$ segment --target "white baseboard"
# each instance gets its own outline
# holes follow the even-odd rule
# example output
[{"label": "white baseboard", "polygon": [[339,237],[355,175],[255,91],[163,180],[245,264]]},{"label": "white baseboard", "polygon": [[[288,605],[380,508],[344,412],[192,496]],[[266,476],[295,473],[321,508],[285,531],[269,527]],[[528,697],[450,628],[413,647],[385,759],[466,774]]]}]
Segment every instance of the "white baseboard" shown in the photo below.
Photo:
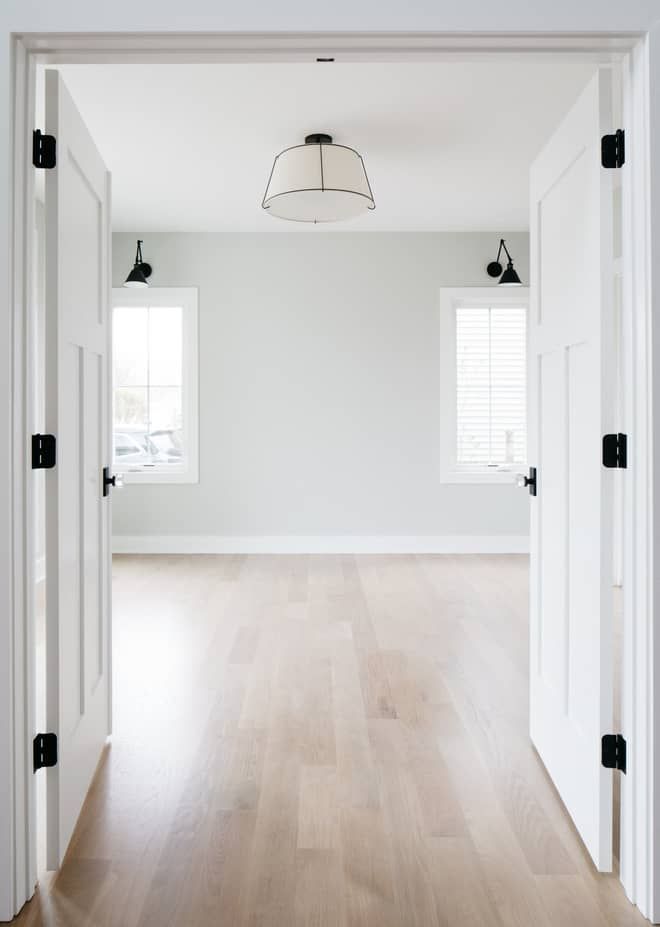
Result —
[{"label": "white baseboard", "polygon": [[336,554],[350,553],[367,554],[435,553],[454,554],[529,553],[529,539],[528,535],[507,535],[475,536],[463,535],[441,536],[210,536],[178,535],[132,536],[113,536],[112,553],[161,554]]}]

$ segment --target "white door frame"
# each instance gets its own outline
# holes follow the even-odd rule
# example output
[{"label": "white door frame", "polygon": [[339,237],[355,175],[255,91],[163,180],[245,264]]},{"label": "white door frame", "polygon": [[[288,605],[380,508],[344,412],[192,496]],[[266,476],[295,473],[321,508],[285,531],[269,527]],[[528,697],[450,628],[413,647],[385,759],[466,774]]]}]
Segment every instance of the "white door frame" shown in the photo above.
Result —
[{"label": "white door frame", "polygon": [[298,33],[34,34],[12,37],[12,215],[11,219],[13,332],[11,381],[14,423],[10,453],[12,473],[12,576],[9,615],[0,617],[0,639],[9,641],[7,670],[10,683],[7,701],[0,702],[0,733],[7,732],[8,758],[0,760],[0,835],[0,918],[9,919],[33,893],[36,880],[35,814],[31,762],[34,721],[33,481],[29,470],[30,435],[35,431],[31,396],[35,359],[32,352],[34,322],[30,283],[34,182],[31,158],[36,63],[78,63],[306,61],[335,56],[346,61],[400,61],[485,60],[495,55],[521,58],[540,55],[557,61],[589,58],[601,64],[624,62],[624,121],[628,159],[624,170],[624,329],[625,427],[629,435],[629,468],[626,474],[624,526],[624,637],[623,732],[628,742],[628,775],[622,778],[622,844],[621,878],[627,895],[650,920],[660,920],[660,732],[655,735],[656,718],[660,719],[660,635],[654,636],[654,604],[660,596],[660,563],[655,564],[654,541],[660,534],[660,501],[655,502],[654,485],[660,485],[660,455],[651,455],[656,437],[660,441],[660,405],[652,402],[653,369],[660,370],[660,333],[651,326],[654,305],[660,319],[660,26],[646,35],[574,35]]},{"label": "white door frame", "polygon": [[654,384],[660,372],[660,336],[652,318],[660,318],[660,28],[658,24],[625,59],[623,71],[623,122],[631,139],[622,189],[623,222],[622,363],[624,429],[628,435],[629,470],[624,481],[623,550],[624,624],[621,724],[628,742],[629,770],[621,784],[621,879],[627,894],[653,923],[660,921],[660,686],[660,635],[655,635],[660,597],[660,456],[653,451],[660,438],[660,403],[654,401]]}]

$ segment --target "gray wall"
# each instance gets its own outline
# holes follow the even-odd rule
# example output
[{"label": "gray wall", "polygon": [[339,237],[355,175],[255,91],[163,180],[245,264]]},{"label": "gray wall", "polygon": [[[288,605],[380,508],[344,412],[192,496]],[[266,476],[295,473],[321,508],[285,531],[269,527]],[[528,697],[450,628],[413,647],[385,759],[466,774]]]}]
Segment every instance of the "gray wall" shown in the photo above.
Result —
[{"label": "gray wall", "polygon": [[[200,484],[127,486],[114,500],[114,535],[522,535],[528,531],[528,496],[513,486],[444,485],[439,482],[439,287],[490,285],[484,265],[495,256],[498,235],[491,233],[329,233],[314,229],[307,233],[222,235],[145,234],[144,257],[154,266],[154,286],[198,286],[200,303]],[[116,234],[113,239],[113,285],[120,286],[133,262],[136,235]],[[512,233],[506,236],[523,280],[528,280],[528,235]]]}]

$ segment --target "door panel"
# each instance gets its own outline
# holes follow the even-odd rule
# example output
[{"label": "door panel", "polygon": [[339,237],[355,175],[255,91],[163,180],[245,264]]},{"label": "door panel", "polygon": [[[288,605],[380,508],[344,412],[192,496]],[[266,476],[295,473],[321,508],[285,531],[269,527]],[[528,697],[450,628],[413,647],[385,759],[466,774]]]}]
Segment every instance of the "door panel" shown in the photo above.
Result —
[{"label": "door panel", "polygon": [[110,560],[108,500],[102,494],[102,467],[109,459],[109,223],[110,217],[109,174],[57,71],[46,71],[46,127],[57,139],[57,165],[46,175],[46,417],[48,430],[57,436],[57,465],[46,475],[47,595],[47,727],[58,735],[58,765],[48,770],[47,865],[57,869],[65,852],[109,733],[110,705]]},{"label": "door panel", "polygon": [[537,466],[538,494],[532,501],[531,526],[530,681],[531,687],[530,720],[532,739],[599,871],[612,870],[612,772],[600,766],[601,735],[612,732],[612,593],[611,520],[614,478],[601,464],[602,435],[613,430],[614,403],[610,385],[613,354],[612,223],[612,175],[600,166],[600,138],[611,129],[611,75],[606,69],[599,70],[538,157],[531,170],[531,261],[532,307],[530,322],[530,461]]}]

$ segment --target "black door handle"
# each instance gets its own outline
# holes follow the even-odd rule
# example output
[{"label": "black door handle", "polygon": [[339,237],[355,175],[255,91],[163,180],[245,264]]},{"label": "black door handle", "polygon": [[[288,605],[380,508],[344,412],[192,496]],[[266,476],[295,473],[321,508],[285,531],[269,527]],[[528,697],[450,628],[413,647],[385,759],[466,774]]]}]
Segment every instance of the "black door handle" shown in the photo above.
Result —
[{"label": "black door handle", "polygon": [[524,474],[519,474],[517,478],[517,485],[523,488],[529,487],[529,494],[533,496],[537,496],[537,471],[535,467],[529,467],[529,476],[525,476]]},{"label": "black door handle", "polygon": [[123,476],[115,474],[111,476],[109,467],[103,467],[103,496],[106,497],[110,494],[110,487],[117,488],[121,488],[123,485]]}]

